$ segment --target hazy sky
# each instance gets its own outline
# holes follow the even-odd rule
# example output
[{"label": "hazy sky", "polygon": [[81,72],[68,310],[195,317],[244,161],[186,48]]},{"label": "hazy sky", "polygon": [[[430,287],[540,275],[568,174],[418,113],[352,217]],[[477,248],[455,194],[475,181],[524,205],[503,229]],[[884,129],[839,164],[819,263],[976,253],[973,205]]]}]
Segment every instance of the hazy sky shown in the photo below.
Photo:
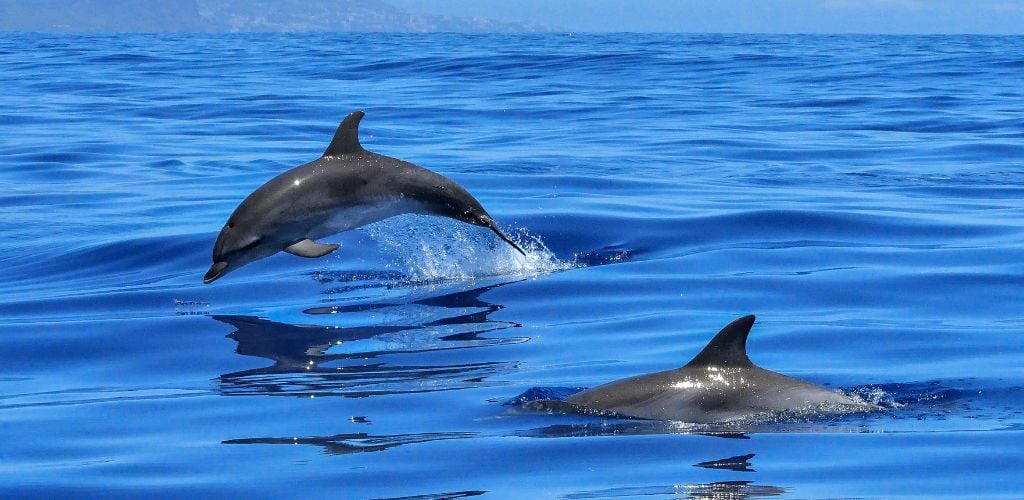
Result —
[{"label": "hazy sky", "polygon": [[574,31],[748,32],[767,33],[947,33],[1024,34],[1024,0],[389,0],[393,5],[415,12],[500,18],[557,25]]}]

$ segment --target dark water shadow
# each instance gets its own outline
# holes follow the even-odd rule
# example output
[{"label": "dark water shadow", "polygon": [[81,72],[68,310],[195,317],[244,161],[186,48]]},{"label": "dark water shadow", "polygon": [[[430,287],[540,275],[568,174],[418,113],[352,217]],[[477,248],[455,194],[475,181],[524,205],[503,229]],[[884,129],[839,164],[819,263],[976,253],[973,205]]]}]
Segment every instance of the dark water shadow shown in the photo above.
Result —
[{"label": "dark water shadow", "polygon": [[446,492],[397,497],[380,497],[371,500],[443,500],[465,498],[483,495],[488,491],[480,490],[465,490],[467,491]]},{"label": "dark water shadow", "polygon": [[225,444],[306,445],[320,446],[327,455],[344,455],[356,453],[378,452],[402,445],[454,439],[461,439],[475,437],[476,433],[454,432],[448,433],[423,433],[375,436],[364,433],[353,433],[319,437],[270,437],[235,439],[221,441]]},{"label": "dark water shadow", "polygon": [[[307,445],[321,447],[326,455],[345,455],[386,451],[404,445],[428,443],[438,441],[487,437],[502,437],[470,432],[440,432],[373,436],[365,433],[351,433],[317,437],[265,437],[224,440],[222,444],[295,445]],[[783,495],[789,488],[766,485],[757,485],[749,481],[722,481],[720,482],[611,488],[607,489],[576,492],[563,496],[563,498],[607,498],[667,495],[680,498],[713,499],[727,498],[731,499],[758,498]],[[696,463],[694,467],[740,472],[754,472],[749,461],[756,455],[749,454]],[[565,426],[553,426],[533,431],[532,437],[560,437],[579,433]],[[399,498],[456,498],[484,494],[482,490],[408,496]],[[584,435],[614,435],[629,434],[627,426],[608,426],[605,434],[588,432]],[[532,434],[522,433],[514,435],[525,436]]]},{"label": "dark water shadow", "polygon": [[[508,283],[502,283],[404,302],[387,301],[313,307],[302,311],[313,320],[319,318],[350,325],[292,324],[249,316],[215,315],[210,317],[235,329],[227,336],[237,342],[236,353],[271,360],[272,365],[220,375],[218,379],[220,392],[226,395],[263,395],[364,397],[373,395],[439,391],[491,385],[490,378],[515,368],[519,363],[512,361],[480,360],[459,363],[441,362],[438,353],[525,342],[529,338],[493,335],[502,330],[520,327],[514,322],[493,320],[489,316],[505,307],[483,300],[482,294]],[[408,320],[407,324],[382,324],[360,319],[359,313],[384,308]],[[359,321],[374,323],[360,326]]]},{"label": "dark water shadow", "polygon": [[[441,440],[516,437],[539,438],[593,437],[602,436],[640,436],[660,434],[692,434],[734,439],[750,439],[745,434],[725,432],[718,433],[692,432],[673,423],[652,421],[634,421],[630,422],[559,424],[520,431],[491,433],[471,432],[448,432],[384,435],[375,436],[364,433],[346,433],[327,436],[283,437],[260,437],[224,440],[223,444],[300,444],[324,447],[326,452],[330,454],[383,451],[402,445],[424,443]],[[697,467],[726,469],[751,472],[748,461],[754,454],[698,463]]]},{"label": "dark water shadow", "polygon": [[716,460],[701,462],[693,465],[696,467],[734,471],[739,472],[756,472],[752,467],[750,461],[756,454],[747,454],[745,455],[735,456]]}]

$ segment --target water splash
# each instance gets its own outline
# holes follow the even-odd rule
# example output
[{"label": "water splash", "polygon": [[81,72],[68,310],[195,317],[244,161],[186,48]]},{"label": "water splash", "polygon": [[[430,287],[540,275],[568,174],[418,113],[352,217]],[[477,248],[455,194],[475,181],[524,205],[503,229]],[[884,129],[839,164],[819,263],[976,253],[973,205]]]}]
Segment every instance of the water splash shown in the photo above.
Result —
[{"label": "water splash", "polygon": [[510,232],[508,236],[525,251],[527,255],[521,255],[510,246],[495,237],[490,231],[443,218],[413,215],[402,215],[367,226],[365,230],[386,256],[388,269],[407,273],[408,280],[416,282],[429,282],[467,280],[498,276],[521,278],[540,275],[572,268],[576,264],[559,260],[546,246],[539,236],[531,234],[523,227]]},{"label": "water splash", "polygon": [[895,393],[887,390],[879,386],[869,385],[849,389],[841,392],[848,397],[867,403],[877,405],[883,408],[890,409],[897,409],[905,407],[907,403],[898,401]]}]

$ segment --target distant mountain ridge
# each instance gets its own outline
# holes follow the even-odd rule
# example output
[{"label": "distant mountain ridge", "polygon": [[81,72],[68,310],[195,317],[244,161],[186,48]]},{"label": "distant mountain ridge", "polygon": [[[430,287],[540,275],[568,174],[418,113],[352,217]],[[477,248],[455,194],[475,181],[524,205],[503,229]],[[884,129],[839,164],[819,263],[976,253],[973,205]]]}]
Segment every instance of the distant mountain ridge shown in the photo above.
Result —
[{"label": "distant mountain ridge", "polygon": [[0,0],[0,31],[81,32],[432,32],[520,32],[557,31],[553,26],[476,17],[464,17],[411,13],[382,1],[371,0],[52,0]]}]

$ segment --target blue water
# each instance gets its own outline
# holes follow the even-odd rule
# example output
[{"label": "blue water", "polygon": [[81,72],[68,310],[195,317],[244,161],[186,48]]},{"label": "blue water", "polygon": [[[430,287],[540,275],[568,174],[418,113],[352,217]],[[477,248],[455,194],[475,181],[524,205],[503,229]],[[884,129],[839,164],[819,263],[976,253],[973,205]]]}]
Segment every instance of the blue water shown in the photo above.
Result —
[{"label": "blue water", "polygon": [[[743,36],[739,35],[385,35],[103,36],[2,34],[0,43],[0,495],[346,497],[564,497],[1020,497],[1024,442],[1024,37]],[[364,108],[363,146],[436,170],[463,184],[530,253],[524,260],[482,228],[408,215],[328,239],[344,247],[319,261],[279,254],[203,286],[215,234],[244,196],[277,173],[320,156],[341,117]],[[721,326],[748,312],[759,315],[748,348],[760,366],[862,396],[888,408],[881,414],[774,421],[734,428],[710,428],[544,411],[521,403],[685,363]]]}]

